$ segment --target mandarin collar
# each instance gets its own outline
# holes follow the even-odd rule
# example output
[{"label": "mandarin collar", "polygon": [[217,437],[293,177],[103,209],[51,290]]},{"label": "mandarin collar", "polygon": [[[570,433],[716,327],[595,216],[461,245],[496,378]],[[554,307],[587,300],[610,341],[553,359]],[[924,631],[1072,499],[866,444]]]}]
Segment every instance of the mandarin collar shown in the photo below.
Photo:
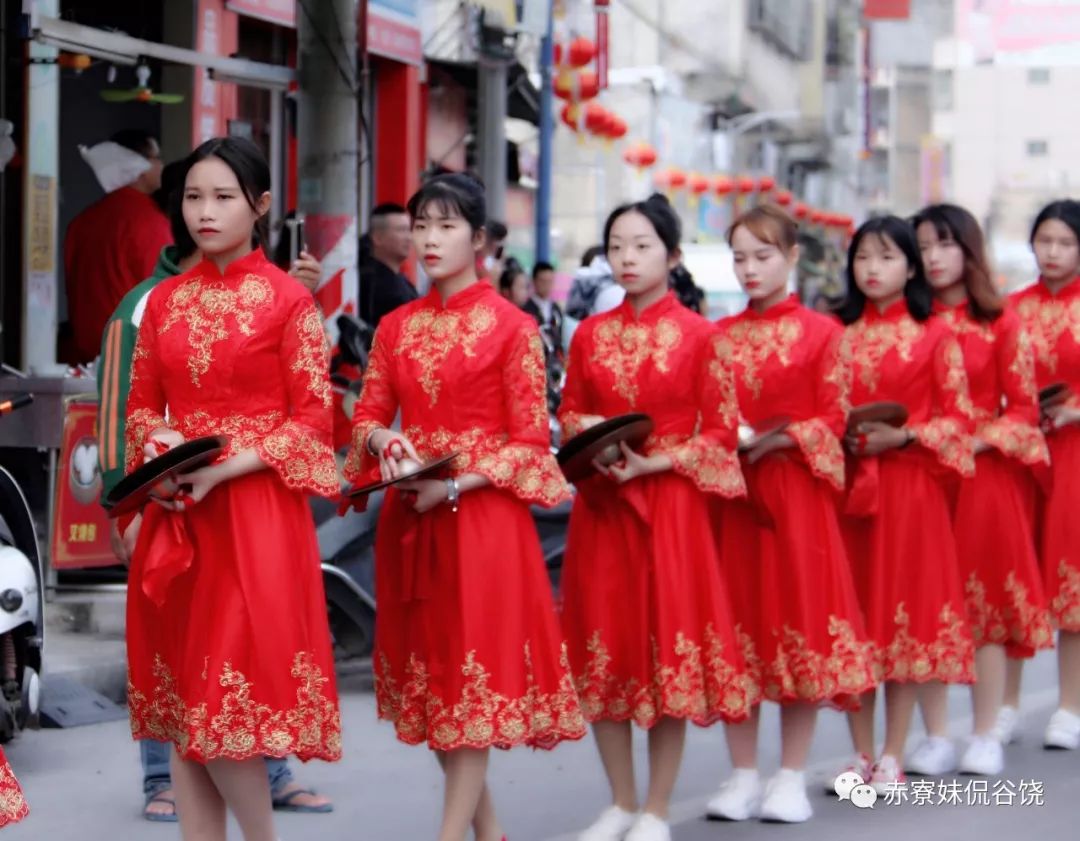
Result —
[{"label": "mandarin collar", "polygon": [[623,319],[629,321],[636,321],[644,323],[654,323],[674,309],[683,306],[673,292],[669,290],[664,296],[643,310],[639,315],[635,310],[631,302],[626,297],[615,311]]},{"label": "mandarin collar", "polygon": [[257,247],[248,254],[234,261],[227,265],[224,272],[220,272],[214,262],[209,259],[204,259],[194,271],[209,279],[219,278],[225,279],[239,275],[258,274],[266,274],[267,268],[271,265],[262,249]]},{"label": "mandarin collar", "polygon": [[799,296],[793,293],[763,312],[758,311],[748,304],[743,313],[744,317],[755,320],[775,320],[791,314],[799,310],[802,306]]},{"label": "mandarin collar", "polygon": [[455,310],[469,307],[491,294],[497,294],[489,281],[485,279],[480,279],[449,297],[444,304],[437,287],[433,283],[427,295],[427,301],[430,306],[438,310]]},{"label": "mandarin collar", "polygon": [[906,298],[902,296],[899,300],[890,305],[884,312],[879,312],[878,308],[871,300],[867,299],[863,311],[863,319],[870,322],[883,321],[897,321],[901,320],[905,317],[910,317],[908,311]]},{"label": "mandarin collar", "polygon": [[1056,293],[1052,292],[1040,276],[1035,287],[1039,295],[1044,298],[1050,300],[1068,298],[1080,294],[1080,276],[1075,277],[1070,281]]}]

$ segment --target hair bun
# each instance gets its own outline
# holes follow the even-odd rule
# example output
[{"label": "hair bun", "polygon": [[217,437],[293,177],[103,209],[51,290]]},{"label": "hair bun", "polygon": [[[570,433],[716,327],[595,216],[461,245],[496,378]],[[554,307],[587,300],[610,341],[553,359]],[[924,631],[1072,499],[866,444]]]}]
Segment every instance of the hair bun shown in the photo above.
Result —
[{"label": "hair bun", "polygon": [[653,192],[646,200],[646,204],[660,206],[668,208],[672,208],[672,205],[667,196],[659,192]]}]

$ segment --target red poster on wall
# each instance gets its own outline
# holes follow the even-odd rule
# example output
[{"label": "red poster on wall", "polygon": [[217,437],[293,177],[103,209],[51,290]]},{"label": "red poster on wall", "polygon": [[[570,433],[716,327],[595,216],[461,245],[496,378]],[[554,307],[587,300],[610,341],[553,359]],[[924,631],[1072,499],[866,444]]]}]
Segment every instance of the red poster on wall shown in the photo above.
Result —
[{"label": "red poster on wall", "polygon": [[97,418],[97,401],[86,398],[77,398],[67,402],[60,453],[55,478],[54,512],[51,540],[51,565],[57,569],[87,568],[115,565],[117,561],[110,547],[110,525],[100,501],[102,486],[98,457]]},{"label": "red poster on wall", "polygon": [[[235,118],[237,111],[236,85],[216,82],[210,79],[205,68],[195,67],[192,71],[194,76],[192,135],[192,146],[197,146],[206,140],[227,134],[228,120]],[[225,0],[198,0],[196,10],[196,30],[195,49],[200,52],[221,56],[230,56],[238,50],[238,22],[236,14],[226,9]]]}]

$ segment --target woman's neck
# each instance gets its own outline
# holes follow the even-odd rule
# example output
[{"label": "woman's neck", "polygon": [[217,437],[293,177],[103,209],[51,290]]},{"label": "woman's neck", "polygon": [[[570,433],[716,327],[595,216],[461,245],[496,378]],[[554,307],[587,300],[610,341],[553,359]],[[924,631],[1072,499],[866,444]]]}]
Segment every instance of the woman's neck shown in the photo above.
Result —
[{"label": "woman's neck", "polygon": [[1051,294],[1056,295],[1076,280],[1077,276],[1075,273],[1058,279],[1051,280],[1044,277],[1041,280],[1043,284]]},{"label": "woman's neck", "polygon": [[459,274],[434,282],[436,288],[444,305],[453,296],[478,282],[474,266],[470,266]]},{"label": "woman's neck", "polygon": [[220,273],[224,274],[228,266],[234,262],[251,254],[254,249],[249,242],[245,243],[235,248],[224,251],[214,254],[205,254],[206,258],[213,264],[214,264]]},{"label": "woman's neck", "polygon": [[751,299],[750,304],[751,309],[758,313],[763,313],[786,300],[788,296],[786,285],[780,288],[766,297],[759,299]]},{"label": "woman's neck", "polygon": [[636,315],[639,316],[648,308],[662,299],[667,295],[668,291],[666,284],[658,284],[658,285],[641,293],[633,295],[628,295],[627,298]]},{"label": "woman's neck", "polygon": [[941,290],[935,290],[934,294],[938,301],[947,307],[956,307],[968,301],[968,294],[963,281],[959,281]]}]

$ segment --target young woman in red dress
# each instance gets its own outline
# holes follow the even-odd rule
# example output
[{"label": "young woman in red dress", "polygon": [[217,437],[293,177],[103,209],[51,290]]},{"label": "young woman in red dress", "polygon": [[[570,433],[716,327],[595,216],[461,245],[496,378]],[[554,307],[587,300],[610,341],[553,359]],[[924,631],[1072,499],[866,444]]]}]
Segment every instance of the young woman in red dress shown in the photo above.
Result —
[{"label": "young woman in red dress", "polygon": [[[1033,534],[1039,477],[1045,478],[1050,458],[1039,423],[1032,345],[1015,312],[1008,308],[994,286],[978,222],[965,209],[948,204],[926,207],[912,220],[934,298],[934,311],[951,327],[961,346],[975,414],[976,475],[961,482],[955,506],[954,526],[961,579],[976,649],[976,682],[973,686],[973,737],[960,762],[961,773],[999,775],[1005,766],[1002,745],[993,732],[1004,698],[1007,654],[1024,658],[1054,644]],[[920,705],[928,736],[907,760],[906,770],[926,775],[943,775],[956,769],[955,749],[947,736],[947,686],[939,680],[920,686]]]},{"label": "young woman in red dress", "polygon": [[[622,460],[579,483],[570,523],[562,580],[564,626],[583,709],[592,726],[615,803],[578,837],[584,841],[668,841],[667,809],[682,757],[687,720],[702,726],[746,717],[754,690],[738,650],[716,547],[708,526],[710,497],[733,498],[746,494],[736,454],[737,410],[729,361],[717,355],[715,327],[680,304],[668,287],[668,274],[679,258],[679,218],[661,195],[648,200],[619,207],[608,218],[603,234],[607,257],[627,297],[617,309],[584,320],[574,335],[559,417],[567,438],[602,420],[633,412],[648,413],[656,427],[639,452],[622,445]],[[644,809],[639,815],[631,745],[631,722],[649,731],[650,779]]]},{"label": "young woman in red dress", "polygon": [[[455,453],[448,479],[423,479],[389,489],[382,509],[376,539],[378,613],[374,662],[378,715],[393,722],[400,740],[434,749],[447,776],[440,841],[464,841],[471,824],[479,841],[498,841],[503,835],[485,779],[490,747],[548,747],[585,736],[585,729],[529,504],[551,506],[569,497],[569,489],[550,451],[543,348],[536,322],[476,276],[476,257],[484,243],[485,199],[481,184],[469,175],[455,174],[431,178],[409,201],[414,246],[433,285],[428,295],[395,310],[380,321],[354,418],[353,446],[346,465],[346,478],[361,485],[397,477],[415,463]],[[389,429],[400,409],[402,432]]]},{"label": "young woman in red dress", "polygon": [[884,748],[871,769],[869,757],[874,755],[874,693],[867,693],[859,710],[848,715],[857,756],[851,767],[883,794],[890,783],[904,781],[900,762],[920,684],[935,680],[949,683],[973,681],[974,648],[964,605],[947,493],[957,479],[974,475],[972,428],[974,416],[961,349],[944,320],[931,315],[932,301],[912,226],[894,215],[865,222],[854,235],[848,254],[848,296],[839,314],[846,326],[840,350],[852,365],[852,408],[879,401],[900,402],[908,412],[907,424],[899,428],[882,421],[862,422],[846,442],[854,458],[842,525],[868,631],[876,647],[878,678],[885,682],[886,720]]},{"label": "young woman in red dress", "polygon": [[0,749],[0,828],[20,821],[30,813],[20,786],[6,759],[2,749]]},{"label": "young woman in red dress", "polygon": [[[1030,239],[1040,271],[1038,283],[1012,295],[1013,304],[1034,345],[1037,388],[1064,382],[1070,389],[1068,400],[1046,410],[1047,439],[1051,454],[1052,487],[1042,507],[1040,551],[1046,596],[1058,631],[1059,707],[1051,718],[1043,739],[1046,748],[1080,749],[1080,517],[1077,510],[1080,503],[1080,202],[1065,200],[1050,204],[1036,217]],[[1010,661],[1009,692],[999,729],[1005,742],[1015,735],[1022,660]]]},{"label": "young woman in red dress", "polygon": [[709,817],[741,821],[752,817],[785,822],[803,822],[812,816],[803,773],[821,703],[848,707],[875,686],[873,649],[867,638],[838,521],[837,501],[845,486],[843,444],[850,385],[850,364],[840,353],[841,326],[833,319],[805,308],[787,287],[798,258],[797,223],[779,207],[761,204],[736,219],[728,233],[736,274],[750,304],[744,312],[720,322],[723,354],[733,363],[740,415],[749,427],[762,430],[779,417],[790,421],[783,432],[765,438],[742,459],[751,502],[730,502],[721,506],[719,535],[721,558],[738,628],[747,637],[748,659],[759,682],[762,699],[781,704],[782,768],[763,793],[757,769],[758,706],[746,722],[726,726],[734,774],[708,806]]},{"label": "young woman in red dress", "polygon": [[161,283],[149,296],[133,357],[132,384],[127,406],[127,470],[186,440],[220,433],[231,437],[223,458],[177,480],[189,489],[147,504],[132,561],[127,611],[130,713],[134,738],[173,742],[172,776],[183,837],[225,841],[227,808],[235,814],[247,841],[276,841],[264,757],[338,760],[341,754],[340,720],[317,542],[306,495],[337,496],[339,485],[331,443],[332,425],[327,346],[322,321],[306,288],[268,261],[261,247],[271,198],[269,166],[254,143],[227,137],[202,144],[189,158],[181,208],[189,230],[204,259],[196,268]]}]

